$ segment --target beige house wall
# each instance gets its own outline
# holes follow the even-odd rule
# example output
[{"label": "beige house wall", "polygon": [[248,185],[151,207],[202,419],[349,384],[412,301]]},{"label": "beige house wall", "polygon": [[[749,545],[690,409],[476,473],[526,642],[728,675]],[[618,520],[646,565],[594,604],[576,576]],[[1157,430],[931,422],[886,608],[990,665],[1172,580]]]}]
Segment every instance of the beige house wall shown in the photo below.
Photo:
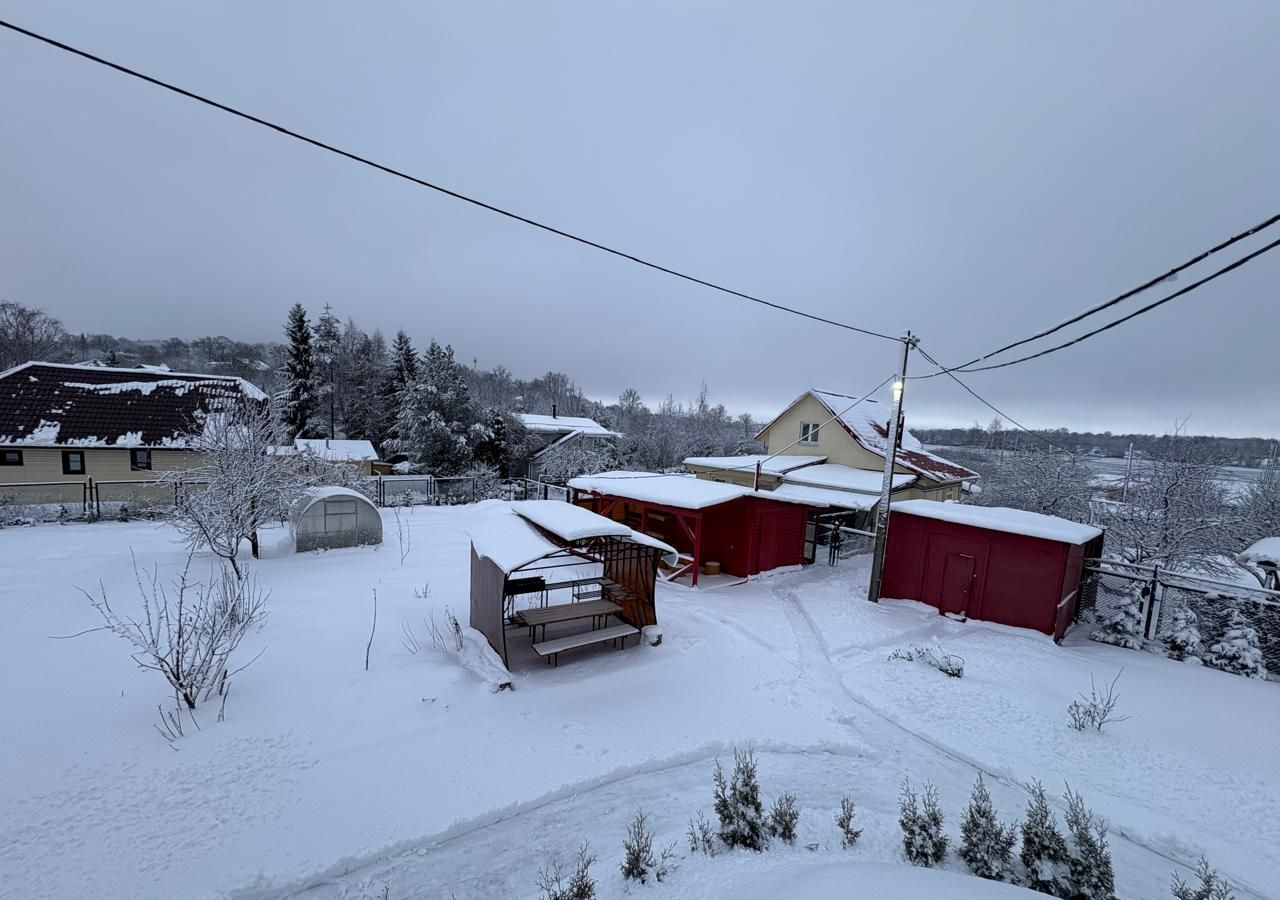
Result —
[{"label": "beige house wall", "polygon": [[[189,466],[195,463],[195,456],[191,451],[169,450],[151,450],[152,470],[131,471],[129,448],[82,448],[10,447],[23,450],[23,464],[19,466],[0,466],[0,485],[28,482],[56,482],[83,483],[89,476],[95,480],[139,480],[156,477],[163,472]],[[62,469],[62,453],[64,449],[83,451],[85,458],[85,470],[83,474],[66,475]]]},{"label": "beige house wall", "polygon": [[[734,484],[750,488],[755,484],[755,474],[754,469],[719,469],[705,466],[687,465],[688,469],[700,479]],[[768,474],[761,472],[759,484],[761,490],[774,490],[783,482],[779,476]]]},{"label": "beige house wall", "polygon": [[[853,439],[839,421],[826,422],[832,415],[823,404],[810,394],[805,396],[763,432],[762,437],[766,442],[770,454],[780,453],[790,455],[824,455],[832,463],[865,470],[884,470],[884,458],[864,448]],[[801,437],[801,423],[813,423],[821,425],[817,444],[797,444],[787,447]],[[917,474],[899,465],[894,470],[901,474]]]}]

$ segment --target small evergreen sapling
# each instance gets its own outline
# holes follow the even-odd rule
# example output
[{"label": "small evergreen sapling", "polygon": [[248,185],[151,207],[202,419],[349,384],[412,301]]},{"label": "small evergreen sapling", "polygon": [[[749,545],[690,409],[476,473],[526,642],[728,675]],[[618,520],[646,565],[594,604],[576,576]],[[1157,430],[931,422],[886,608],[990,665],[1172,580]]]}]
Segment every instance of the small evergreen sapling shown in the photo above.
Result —
[{"label": "small evergreen sapling", "polygon": [[900,793],[900,824],[903,834],[904,853],[908,861],[915,865],[926,867],[936,866],[945,858],[949,841],[943,831],[943,816],[935,787],[930,783],[925,784],[923,805],[909,782],[905,778]]},{"label": "small evergreen sapling", "polygon": [[1068,829],[1068,871],[1069,897],[1073,900],[1116,900],[1112,862],[1106,837],[1106,826],[1086,807],[1082,796],[1068,788],[1066,792],[1067,806],[1066,821]]},{"label": "small evergreen sapling", "polygon": [[620,868],[625,879],[646,883],[651,879],[661,883],[673,867],[671,861],[674,856],[674,848],[670,845],[662,850],[660,854],[655,856],[653,845],[653,834],[648,828],[646,814],[639,810],[628,827],[627,834],[624,840],[624,861]]},{"label": "small evergreen sapling", "polygon": [[1187,883],[1175,871],[1172,881],[1171,892],[1175,900],[1233,900],[1234,895],[1229,886],[1216,870],[1212,869],[1203,856],[1199,861],[1195,874],[1199,884],[1194,886]]},{"label": "small evergreen sapling", "polygon": [[957,853],[974,874],[982,878],[1001,881],[1008,880],[1012,869],[1012,852],[1016,837],[1015,827],[1002,825],[996,817],[991,798],[980,773],[961,824],[962,839]]},{"label": "small evergreen sapling", "polygon": [[1091,636],[1093,640],[1135,650],[1142,649],[1143,644],[1142,629],[1142,608],[1146,590],[1145,585],[1135,584],[1115,608],[1107,612],[1101,617],[1099,629],[1095,630]]},{"label": "small evergreen sapling", "polygon": [[861,836],[863,830],[852,827],[855,814],[855,806],[853,800],[847,796],[841,798],[841,807],[835,821],[842,834],[842,847],[847,849],[853,846]]},{"label": "small evergreen sapling", "polygon": [[714,808],[720,824],[719,836],[727,847],[743,847],[757,851],[765,850],[767,843],[766,823],[757,778],[757,763],[752,751],[734,749],[734,767],[731,779],[727,779],[717,759],[714,776]]},{"label": "small evergreen sapling", "polygon": [[1221,640],[1210,647],[1203,661],[1208,665],[1229,672],[1253,678],[1266,679],[1268,674],[1262,655],[1257,631],[1248,622],[1238,608],[1233,608],[1225,631]]},{"label": "small evergreen sapling", "polygon": [[771,835],[780,839],[788,844],[794,844],[796,840],[796,830],[799,818],[799,812],[794,794],[785,793],[776,799],[769,813],[768,820],[768,830]]},{"label": "small evergreen sapling", "polygon": [[560,862],[553,863],[550,869],[540,869],[537,884],[542,893],[542,900],[592,900],[596,897],[594,880],[590,877],[590,867],[596,860],[596,855],[589,853],[586,843],[579,849],[577,865],[566,883]]},{"label": "small evergreen sapling", "polygon": [[1065,892],[1068,874],[1068,854],[1067,845],[1049,805],[1044,787],[1037,781],[1027,786],[1031,796],[1021,828],[1022,842],[1020,857],[1024,870],[1022,883],[1031,890],[1059,897],[1066,896]]},{"label": "small evergreen sapling", "polygon": [[701,852],[709,856],[715,856],[718,848],[715,835],[709,823],[700,810],[696,818],[689,821],[687,831],[691,853]]},{"label": "small evergreen sapling", "polygon": [[1196,615],[1186,604],[1177,607],[1173,613],[1170,632],[1163,641],[1167,654],[1171,659],[1188,662],[1197,665],[1202,664],[1204,649]]}]

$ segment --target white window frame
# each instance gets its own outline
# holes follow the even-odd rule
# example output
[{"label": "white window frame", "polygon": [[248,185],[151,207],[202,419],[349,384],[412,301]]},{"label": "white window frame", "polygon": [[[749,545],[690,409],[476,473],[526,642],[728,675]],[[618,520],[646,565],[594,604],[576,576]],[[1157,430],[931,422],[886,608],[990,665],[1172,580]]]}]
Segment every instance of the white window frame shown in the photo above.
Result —
[{"label": "white window frame", "polygon": [[803,445],[817,445],[819,441],[820,423],[801,422],[799,443]]}]

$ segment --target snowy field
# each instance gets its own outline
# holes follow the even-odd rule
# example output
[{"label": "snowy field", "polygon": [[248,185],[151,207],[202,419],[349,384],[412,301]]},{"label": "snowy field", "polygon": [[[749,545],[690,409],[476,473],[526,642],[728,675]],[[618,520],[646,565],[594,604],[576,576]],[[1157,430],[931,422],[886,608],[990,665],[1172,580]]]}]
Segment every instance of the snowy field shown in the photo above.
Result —
[{"label": "snowy field", "polygon": [[[664,882],[631,893],[670,898],[1007,898],[1043,896],[969,877],[953,856],[943,872],[912,869],[902,862],[896,795],[903,775],[938,785],[953,839],[976,772],[983,771],[1003,819],[1023,816],[1026,780],[1043,780],[1057,805],[1067,782],[1109,821],[1119,895],[1127,900],[1167,898],[1169,875],[1203,852],[1234,881],[1240,897],[1280,899],[1280,687],[1091,642],[1077,629],[1060,648],[1040,634],[978,623],[956,623],[910,602],[865,603],[866,562],[808,569],[700,591],[659,585],[660,645],[567,654],[556,670],[535,663],[515,667],[514,690],[495,693],[453,655],[432,650],[422,620],[449,605],[466,622],[469,568],[466,530],[486,509],[454,506],[387,512],[383,547],[289,556],[278,546],[252,568],[270,592],[268,620],[239,652],[262,657],[235,677],[224,723],[210,707],[172,748],[156,733],[157,704],[171,702],[158,675],[135,668],[122,641],[104,632],[57,640],[100,624],[79,588],[105,587],[119,611],[138,602],[130,558],[172,574],[185,557],[169,526],[153,524],[50,525],[0,530],[0,896],[7,898],[203,898],[341,900],[372,898],[534,898],[538,867],[591,843],[601,898],[625,895],[618,869],[626,820],[643,807],[663,843],[677,841],[680,868]],[[802,808],[797,847],[690,857],[683,829],[699,809],[711,816],[712,761],[731,757],[733,744],[756,748],[765,801],[791,790]],[[1121,712],[1131,717],[1101,736],[1068,729],[1065,708],[1094,676],[1108,682],[1120,669]],[[886,659],[895,648],[936,640],[967,661],[964,679],[951,679],[924,665]],[[843,793],[853,795],[864,836],[855,849],[843,851],[832,819]],[[427,649],[413,655],[402,644],[402,622],[415,626]],[[369,672],[364,666],[375,589],[379,613]]]}]

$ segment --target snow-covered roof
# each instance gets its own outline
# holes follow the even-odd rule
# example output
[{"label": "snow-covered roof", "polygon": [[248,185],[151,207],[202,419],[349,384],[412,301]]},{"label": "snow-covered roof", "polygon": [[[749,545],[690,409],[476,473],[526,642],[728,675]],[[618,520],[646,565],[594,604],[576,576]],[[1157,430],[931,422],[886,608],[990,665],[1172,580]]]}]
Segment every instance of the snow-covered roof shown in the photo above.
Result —
[{"label": "snow-covered roof", "polygon": [[512,503],[512,509],[516,514],[567,541],[576,541],[590,537],[630,535],[631,529],[626,525],[578,506],[558,500],[529,500]]},{"label": "snow-covered roof", "polygon": [[293,446],[271,447],[268,452],[275,455],[294,455],[300,453],[308,453],[329,461],[344,462],[377,461],[379,457],[371,442],[366,440],[328,439],[311,439],[297,438]]},{"label": "snow-covered roof", "polygon": [[93,366],[30,362],[0,373],[0,444],[27,446],[139,447],[185,448],[202,428],[203,419],[233,403],[245,401],[262,402],[267,398],[259,389],[239,378]]},{"label": "snow-covered roof", "polygon": [[[836,464],[820,464],[784,475],[783,482],[850,491],[854,491],[879,495],[882,488],[884,475],[881,471],[867,470]],[[893,488],[896,489],[915,481],[917,476],[908,474],[893,474]]]},{"label": "snow-covered roof", "polygon": [[744,496],[752,496],[779,501],[821,506],[826,505],[779,495],[774,491],[756,491],[743,486],[700,479],[693,476],[622,471],[613,471],[590,476],[583,476],[569,480],[569,486],[579,490],[683,509],[703,509],[732,501]]},{"label": "snow-covered roof", "polygon": [[854,510],[868,510],[875,506],[880,498],[878,494],[833,489],[793,483],[785,481],[773,491],[772,495],[781,499],[789,499],[814,504],[820,504]]},{"label": "snow-covered roof", "polygon": [[773,456],[758,454],[751,455],[708,457],[691,457],[684,460],[684,465],[713,469],[726,469],[754,473],[756,464],[760,463],[761,474],[780,476],[795,469],[811,466],[825,462],[826,456],[792,455],[777,455]]},{"label": "snow-covered roof", "polygon": [[[561,551],[562,547],[552,542],[536,528],[535,524],[571,543],[590,537],[603,536],[617,537],[660,550],[669,563],[674,564],[679,556],[674,547],[590,511],[559,501],[524,501],[513,505],[509,511],[489,516],[468,532],[477,555],[491,559],[503,572],[510,573],[538,560]],[[562,508],[553,511],[551,505]]]},{"label": "snow-covered roof", "polygon": [[527,431],[535,433],[556,433],[580,432],[585,435],[595,437],[618,437],[618,433],[610,430],[589,418],[581,417],[557,416],[523,413],[518,414]]},{"label": "snow-covered roof", "polygon": [[1053,516],[1002,507],[986,507],[919,499],[892,502],[891,510],[917,516],[999,531],[1073,544],[1083,544],[1102,534],[1101,529]]},{"label": "snow-covered roof", "polygon": [[1238,562],[1245,564],[1266,565],[1280,567],[1280,537],[1267,537],[1257,541],[1237,556]]}]

